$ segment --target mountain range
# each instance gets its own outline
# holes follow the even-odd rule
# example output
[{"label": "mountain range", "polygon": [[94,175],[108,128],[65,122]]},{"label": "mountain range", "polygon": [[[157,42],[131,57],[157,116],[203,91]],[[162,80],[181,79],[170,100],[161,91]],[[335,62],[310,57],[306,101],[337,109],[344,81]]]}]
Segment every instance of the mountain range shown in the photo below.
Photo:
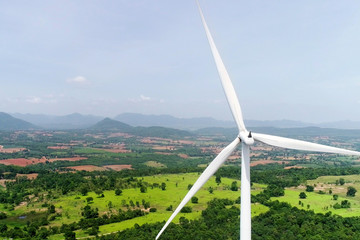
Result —
[{"label": "mountain range", "polygon": [[[25,114],[17,113],[9,114],[0,112],[0,130],[16,130],[39,129],[82,129],[91,128],[101,121],[105,120],[109,121],[111,119],[100,116],[90,115],[84,115],[77,113],[63,116],[59,116],[39,114]],[[160,127],[178,129],[191,131],[206,128],[218,127],[225,128],[231,128],[236,126],[233,121],[216,120],[216,119],[207,117],[199,118],[179,118],[168,115],[146,115],[134,113],[123,113],[113,118],[112,120],[116,120],[131,127]],[[244,120],[248,128],[255,127],[293,128],[315,127],[326,128],[349,129],[360,129],[360,122],[350,121],[329,122],[317,124],[288,120],[263,121],[253,120]]]},{"label": "mountain range", "polygon": [[30,130],[39,129],[39,127],[26,121],[16,118],[6,113],[0,112],[0,130],[9,130],[7,131],[14,130]]}]

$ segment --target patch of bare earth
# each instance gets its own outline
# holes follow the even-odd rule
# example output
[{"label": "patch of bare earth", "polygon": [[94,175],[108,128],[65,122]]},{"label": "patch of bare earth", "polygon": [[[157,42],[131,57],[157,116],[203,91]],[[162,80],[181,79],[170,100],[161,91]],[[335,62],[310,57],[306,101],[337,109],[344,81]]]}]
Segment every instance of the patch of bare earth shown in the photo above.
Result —
[{"label": "patch of bare earth", "polygon": [[12,179],[0,179],[0,184],[1,186],[6,187],[6,184],[4,183],[9,182],[13,182],[16,180]]},{"label": "patch of bare earth", "polygon": [[0,153],[13,153],[17,152],[24,151],[27,149],[25,148],[4,148],[1,144],[0,147]]},{"label": "patch of bare earth", "polygon": [[38,173],[26,174],[19,174],[19,172],[16,176],[16,178],[19,177],[28,177],[26,178],[32,180],[37,178],[38,177]]},{"label": "patch of bare earth", "polygon": [[284,167],[284,169],[294,169],[292,168],[298,169],[305,168],[302,166],[286,166],[288,167]]},{"label": "patch of bare earth", "polygon": [[42,157],[41,159],[34,158],[30,158],[28,159],[24,158],[10,159],[0,160],[0,164],[9,165],[14,165],[24,167],[30,165],[42,163],[58,161],[78,161],[83,160],[88,158],[82,157],[63,158],[61,158],[47,159],[46,157]]},{"label": "patch of bare earth", "polygon": [[288,161],[281,161],[267,160],[259,160],[257,161],[252,162],[251,161],[250,166],[256,166],[261,164],[265,165],[263,164],[268,164],[275,163],[282,164],[284,162],[284,163],[288,163]]},{"label": "patch of bare earth", "polygon": [[69,147],[67,146],[48,146],[47,148],[49,149],[56,150],[69,149]]},{"label": "patch of bare earth", "polygon": [[49,162],[62,161],[78,161],[88,159],[85,157],[74,157],[70,158],[58,158],[48,159]]},{"label": "patch of bare earth", "polygon": [[29,165],[34,164],[33,161],[34,160],[31,160],[23,158],[18,158],[16,159],[10,159],[0,160],[0,164],[9,165],[14,165],[24,167]]},{"label": "patch of bare earth", "polygon": [[104,165],[106,166],[102,166],[107,169],[111,169],[116,171],[120,171],[126,169],[130,169],[130,170],[134,169],[132,167],[132,165]]},{"label": "patch of bare earth", "polygon": [[81,166],[75,166],[67,167],[65,168],[72,169],[78,171],[106,171],[107,169],[103,167],[100,167],[92,165],[83,165]]}]

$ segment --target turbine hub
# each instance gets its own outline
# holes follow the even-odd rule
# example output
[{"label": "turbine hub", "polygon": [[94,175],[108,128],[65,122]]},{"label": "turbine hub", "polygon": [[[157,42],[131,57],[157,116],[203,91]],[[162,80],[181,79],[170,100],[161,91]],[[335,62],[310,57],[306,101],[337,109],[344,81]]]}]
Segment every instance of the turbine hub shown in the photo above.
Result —
[{"label": "turbine hub", "polygon": [[254,140],[252,136],[251,131],[250,132],[246,131],[243,131],[239,133],[239,137],[241,141],[247,145],[252,145],[254,144]]}]

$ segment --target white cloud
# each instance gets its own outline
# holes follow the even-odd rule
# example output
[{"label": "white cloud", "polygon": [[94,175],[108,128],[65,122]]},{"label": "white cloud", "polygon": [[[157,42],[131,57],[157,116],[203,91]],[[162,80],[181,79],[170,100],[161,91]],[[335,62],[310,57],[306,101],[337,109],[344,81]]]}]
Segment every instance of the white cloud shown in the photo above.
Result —
[{"label": "white cloud", "polygon": [[149,97],[147,97],[143,95],[140,95],[140,99],[143,101],[149,101],[152,99]]},{"label": "white cloud", "polygon": [[66,81],[69,83],[84,84],[88,83],[89,82],[85,77],[81,76],[76,76],[78,77],[71,78]]},{"label": "white cloud", "polygon": [[42,102],[42,99],[39,97],[31,97],[27,99],[26,98],[26,102],[36,104],[38,104]]},{"label": "white cloud", "polygon": [[151,97],[146,96],[142,94],[137,98],[129,98],[128,101],[134,103],[146,103],[144,102],[151,103],[162,103],[166,102],[162,99],[155,99]]}]

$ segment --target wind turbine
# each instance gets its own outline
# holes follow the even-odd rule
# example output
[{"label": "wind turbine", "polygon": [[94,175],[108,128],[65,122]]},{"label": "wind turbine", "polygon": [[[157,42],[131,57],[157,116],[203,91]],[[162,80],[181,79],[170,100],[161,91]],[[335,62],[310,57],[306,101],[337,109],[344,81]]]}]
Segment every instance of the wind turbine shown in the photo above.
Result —
[{"label": "wind turbine", "polygon": [[360,156],[360,152],[343,149],[292,139],[264,134],[249,132],[246,128],[243,120],[241,108],[235,91],[229,76],[214,42],[203,15],[202,11],[198,2],[197,3],[202,21],[207,37],[220,77],[225,94],[233,116],[239,130],[237,138],[221,151],[217,157],[213,160],[200,176],[189,191],[176,209],[158,234],[156,240],[160,237],[163,232],[179,212],[196,193],[220,167],[232,153],[240,143],[242,147],[241,166],[241,201],[240,224],[240,240],[251,240],[251,204],[250,165],[250,146],[253,145],[255,140],[272,146],[291,149],[315,152],[320,152],[341,154],[348,155],[356,155]]}]

